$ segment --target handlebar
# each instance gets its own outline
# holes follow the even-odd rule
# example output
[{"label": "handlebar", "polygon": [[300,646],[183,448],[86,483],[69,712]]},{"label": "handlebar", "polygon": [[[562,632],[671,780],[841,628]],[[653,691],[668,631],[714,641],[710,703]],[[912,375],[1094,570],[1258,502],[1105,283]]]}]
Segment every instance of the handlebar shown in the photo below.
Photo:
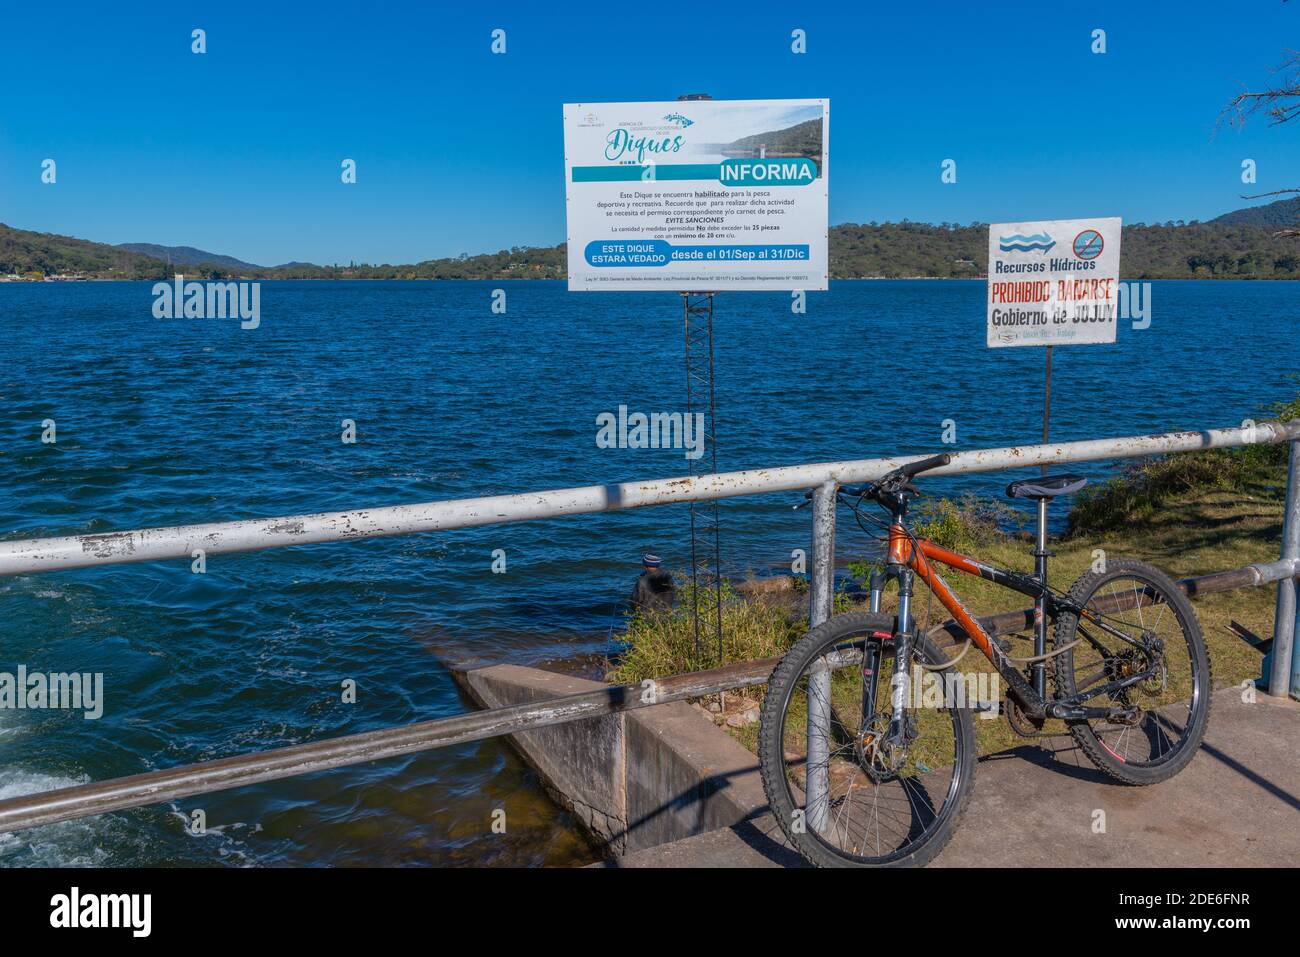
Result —
[{"label": "handlebar", "polygon": [[[868,497],[877,498],[881,492],[892,492],[895,488],[915,492],[915,487],[911,485],[910,479],[925,471],[949,464],[952,457],[950,453],[940,453],[902,466],[888,473],[875,482],[867,485],[846,485],[838,487],[837,496],[846,496],[854,498]],[[811,500],[814,493],[810,490],[805,493],[805,499]]]},{"label": "handlebar", "polygon": [[909,478],[913,477],[921,472],[949,464],[951,460],[951,453],[942,453],[902,466],[897,472],[903,476]]}]

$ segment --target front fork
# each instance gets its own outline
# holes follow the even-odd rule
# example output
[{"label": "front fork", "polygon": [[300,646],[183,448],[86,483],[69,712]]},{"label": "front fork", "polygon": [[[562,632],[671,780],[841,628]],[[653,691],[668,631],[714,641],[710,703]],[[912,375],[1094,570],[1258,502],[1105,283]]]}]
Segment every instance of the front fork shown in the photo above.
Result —
[{"label": "front fork", "polygon": [[[898,625],[893,636],[895,647],[894,673],[890,677],[890,721],[886,739],[889,743],[899,746],[905,745],[906,722],[905,707],[908,696],[909,668],[915,639],[911,632],[910,602],[912,597],[914,574],[909,567],[890,564],[886,571],[873,573],[870,580],[870,611],[879,613],[884,585],[888,578],[896,578],[899,582]],[[864,696],[862,713],[864,724],[876,713],[879,655],[868,653],[864,658]]]}]

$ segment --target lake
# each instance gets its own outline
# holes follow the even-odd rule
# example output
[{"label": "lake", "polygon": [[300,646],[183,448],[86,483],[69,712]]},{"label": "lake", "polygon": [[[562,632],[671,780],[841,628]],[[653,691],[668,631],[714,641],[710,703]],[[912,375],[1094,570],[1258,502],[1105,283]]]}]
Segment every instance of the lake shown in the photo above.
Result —
[{"label": "lake", "polygon": [[[229,319],[155,319],[150,283],[0,284],[0,536],[13,539],[397,504],[686,474],[682,449],[597,448],[600,413],[682,411],[685,391],[681,300],[672,294],[571,294],[555,282],[263,282],[256,330]],[[104,716],[94,721],[70,711],[0,710],[0,798],[455,714],[467,709],[447,672],[448,661],[536,663],[603,652],[646,549],[681,568],[689,554],[688,511],[673,507],[418,536],[210,557],[201,576],[182,560],[0,579],[0,670],[103,672]],[[720,294],[715,305],[719,458],[722,470],[944,450],[939,437],[952,419],[959,449],[1034,441],[1041,433],[1043,351],[986,348],[983,281],[835,282],[793,315],[788,294]],[[0,865],[269,865],[578,864],[595,859],[569,818],[543,796],[536,778],[501,741],[489,741],[0,837]],[[1154,282],[1150,328],[1121,327],[1117,344],[1056,349],[1052,435],[1061,440],[1235,425],[1296,394],[1298,293],[1296,282]],[[776,494],[722,504],[724,564],[734,573],[769,572],[809,542],[809,513],[790,509],[799,496]],[[1020,472],[927,482],[932,492],[996,494]],[[867,547],[865,536],[841,524],[841,556]],[[492,811],[506,809],[507,834],[491,833]],[[186,833],[196,808],[206,815],[206,834]],[[341,682],[356,682],[357,703],[342,703]],[[493,550],[506,551],[506,573],[493,574]],[[1103,478],[1113,467],[1097,462],[1077,470]],[[56,443],[41,443],[43,421],[54,420]],[[506,291],[506,313],[491,310],[496,288]],[[342,442],[345,419],[355,422],[356,442]]]}]

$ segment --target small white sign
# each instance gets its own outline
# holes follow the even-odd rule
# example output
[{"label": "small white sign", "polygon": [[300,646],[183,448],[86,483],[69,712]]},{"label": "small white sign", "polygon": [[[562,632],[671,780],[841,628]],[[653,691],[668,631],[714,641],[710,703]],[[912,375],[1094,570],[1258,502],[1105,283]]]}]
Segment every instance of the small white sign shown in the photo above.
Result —
[{"label": "small white sign", "polygon": [[1118,313],[1121,218],[1006,223],[990,225],[987,294],[987,346],[992,347],[1113,343],[1116,339]]},{"label": "small white sign", "polygon": [[564,124],[569,289],[590,291],[665,290],[683,291],[750,290],[826,290],[828,275],[827,234],[829,161],[827,100],[688,101],[566,104]]}]

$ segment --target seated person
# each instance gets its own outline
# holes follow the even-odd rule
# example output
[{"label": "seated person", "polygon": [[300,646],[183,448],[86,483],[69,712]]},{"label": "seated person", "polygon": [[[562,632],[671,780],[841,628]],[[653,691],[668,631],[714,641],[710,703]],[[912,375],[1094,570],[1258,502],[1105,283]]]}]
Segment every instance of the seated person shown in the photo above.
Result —
[{"label": "seated person", "polygon": [[675,588],[671,574],[661,568],[662,561],[658,556],[648,553],[643,556],[643,570],[636,582],[630,600],[634,610],[661,613],[671,612],[673,605]]}]

